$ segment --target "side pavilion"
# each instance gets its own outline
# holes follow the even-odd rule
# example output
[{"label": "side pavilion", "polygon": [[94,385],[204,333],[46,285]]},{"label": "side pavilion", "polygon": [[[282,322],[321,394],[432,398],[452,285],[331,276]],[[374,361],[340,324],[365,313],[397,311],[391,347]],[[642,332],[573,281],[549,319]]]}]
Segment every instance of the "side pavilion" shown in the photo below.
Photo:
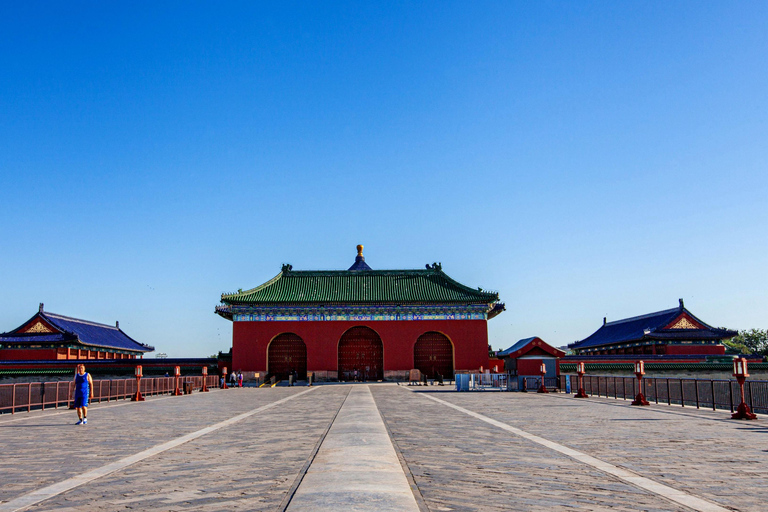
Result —
[{"label": "side pavilion", "polygon": [[113,326],[56,314],[44,311],[44,306],[41,302],[38,312],[34,316],[12,331],[0,334],[0,361],[22,361],[81,360],[110,359],[134,359],[143,357],[145,353],[153,351],[154,347],[135,341],[121,330],[118,322]]},{"label": "side pavilion", "polygon": [[282,378],[295,371],[303,379],[309,370],[322,380],[359,380],[407,379],[409,370],[415,368],[430,376],[450,377],[458,370],[476,370],[489,364],[487,321],[505,310],[497,293],[474,289],[456,282],[444,273],[440,264],[432,264],[421,270],[372,270],[365,262],[360,244],[355,262],[347,271],[294,271],[290,265],[284,265],[278,276],[255,288],[221,296],[221,305],[216,307],[215,313],[233,322],[232,370],[263,372]]},{"label": "side pavilion", "polygon": [[602,326],[590,336],[568,346],[575,355],[586,356],[624,355],[700,356],[721,356],[725,354],[725,348],[721,341],[736,336],[738,332],[727,329],[713,327],[695,316],[685,308],[683,299],[679,299],[679,307],[649,314],[608,322],[604,317]]}]

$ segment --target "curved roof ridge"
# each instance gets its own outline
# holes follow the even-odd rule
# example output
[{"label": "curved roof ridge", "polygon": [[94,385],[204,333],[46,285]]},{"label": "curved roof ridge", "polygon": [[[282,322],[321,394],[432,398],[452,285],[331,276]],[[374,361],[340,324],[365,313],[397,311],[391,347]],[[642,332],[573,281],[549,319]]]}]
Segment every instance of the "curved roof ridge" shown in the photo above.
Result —
[{"label": "curved roof ridge", "polygon": [[[59,319],[98,327],[114,329],[115,330],[121,330],[115,325],[106,324],[80,319],[57,314],[45,311],[40,314],[45,318],[50,319]],[[62,328],[60,325],[56,327]]]},{"label": "curved roof ridge", "polygon": [[246,290],[230,293],[222,293],[221,297],[223,301],[227,297],[234,297],[239,295],[243,295],[247,294],[254,293],[271,285],[280,280],[280,278],[287,273],[282,271],[266,282],[253,288]]},{"label": "curved roof ridge", "polygon": [[621,319],[610,322],[606,322],[604,325],[606,326],[615,325],[627,322],[642,320],[642,319],[656,317],[656,316],[669,314],[680,311],[678,307],[670,309],[656,312],[638,316]]}]

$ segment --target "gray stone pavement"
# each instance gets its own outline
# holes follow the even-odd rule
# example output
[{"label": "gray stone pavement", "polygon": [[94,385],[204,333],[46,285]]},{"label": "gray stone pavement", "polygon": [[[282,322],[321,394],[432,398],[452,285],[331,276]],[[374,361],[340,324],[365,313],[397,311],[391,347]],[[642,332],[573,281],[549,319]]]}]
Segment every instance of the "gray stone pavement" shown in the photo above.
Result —
[{"label": "gray stone pavement", "polygon": [[[764,484],[768,468],[768,429],[760,421],[749,423],[728,420],[728,413],[658,405],[639,409],[611,399],[574,400],[567,395],[478,392],[453,393],[444,388],[413,388],[382,384],[354,387],[356,393],[370,389],[378,412],[389,430],[422,510],[681,510],[691,510],[539,444],[419,395],[424,393],[568,447],[733,510],[768,510],[768,493]],[[37,412],[0,416],[0,510],[12,500],[197,431],[196,438],[33,505],[27,510],[186,510],[283,510],[302,478],[320,467],[323,444],[332,449],[331,426],[353,385],[327,385],[296,397],[308,388],[238,389],[179,397],[151,398],[142,403],[97,404],[89,411],[89,426],[74,426],[75,412]],[[286,398],[286,402],[209,431],[210,426]],[[361,451],[348,462],[365,473],[366,457]]]},{"label": "gray stone pavement", "polygon": [[[727,412],[654,405],[650,407],[631,407],[628,401],[608,399],[576,400],[565,394],[507,393],[458,393],[438,391],[434,388],[415,388],[415,396],[423,392],[582,452],[656,481],[735,510],[768,510],[768,488],[764,484],[768,471],[768,429],[760,422],[731,421]],[[686,509],[624,483],[582,464],[467,416],[459,418],[457,413],[429,400],[404,400],[396,388],[376,388],[373,394],[431,510],[511,510],[581,509],[588,510],[674,510]],[[428,444],[418,440],[437,432],[442,434]]]}]

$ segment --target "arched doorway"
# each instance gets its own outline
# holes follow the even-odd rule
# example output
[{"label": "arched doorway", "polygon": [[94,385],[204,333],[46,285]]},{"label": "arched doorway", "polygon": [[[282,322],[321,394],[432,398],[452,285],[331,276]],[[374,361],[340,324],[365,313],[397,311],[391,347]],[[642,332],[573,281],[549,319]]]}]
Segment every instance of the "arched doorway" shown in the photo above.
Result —
[{"label": "arched doorway", "polygon": [[287,379],[291,372],[297,371],[299,380],[305,380],[307,372],[307,352],[306,345],[300,336],[292,333],[284,333],[275,337],[270,343],[268,349],[268,373],[277,377],[277,379]]},{"label": "arched doorway", "polygon": [[378,333],[367,327],[360,326],[351,328],[342,335],[338,347],[338,364],[339,380],[348,381],[354,380],[356,370],[358,380],[383,380],[383,345]]},{"label": "arched doorway", "polygon": [[454,371],[453,348],[451,341],[443,334],[436,332],[428,332],[420,335],[414,346],[414,367],[429,378],[435,378],[439,375],[446,379],[453,378]]}]

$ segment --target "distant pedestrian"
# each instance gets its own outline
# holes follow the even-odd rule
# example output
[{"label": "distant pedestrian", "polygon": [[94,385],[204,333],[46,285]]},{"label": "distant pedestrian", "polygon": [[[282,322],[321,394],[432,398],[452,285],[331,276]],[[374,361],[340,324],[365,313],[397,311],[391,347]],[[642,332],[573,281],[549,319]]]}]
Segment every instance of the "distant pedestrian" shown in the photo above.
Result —
[{"label": "distant pedestrian", "polygon": [[225,379],[224,375],[221,375],[220,378],[220,388],[224,389]]},{"label": "distant pedestrian", "polygon": [[93,382],[90,374],[85,372],[85,366],[79,363],[74,381],[74,394],[73,399],[75,409],[78,415],[79,421],[75,424],[80,425],[87,425],[87,409],[89,404],[89,400],[93,397]]},{"label": "distant pedestrian", "polygon": [[236,372],[233,371],[230,375],[230,383],[232,387],[236,386],[237,380],[237,376]]},{"label": "distant pedestrian", "polygon": [[238,375],[238,387],[242,388],[243,386],[243,376],[242,372],[239,372]]}]

